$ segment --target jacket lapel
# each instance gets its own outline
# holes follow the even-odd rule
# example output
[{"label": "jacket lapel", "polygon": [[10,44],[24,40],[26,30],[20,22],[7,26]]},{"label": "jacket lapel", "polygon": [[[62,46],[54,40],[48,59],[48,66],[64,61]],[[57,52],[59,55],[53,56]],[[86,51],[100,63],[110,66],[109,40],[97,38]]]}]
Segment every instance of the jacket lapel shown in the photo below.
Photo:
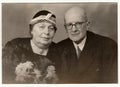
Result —
[{"label": "jacket lapel", "polygon": [[89,66],[90,67],[94,60],[94,58],[92,57],[94,54],[95,53],[93,49],[93,45],[90,39],[91,39],[89,35],[87,36],[89,37],[87,37],[85,45],[82,51],[79,60],[77,57],[76,51],[74,46],[71,40],[69,38],[68,41],[68,48],[66,49],[69,49],[65,51],[67,51],[67,55],[68,55],[66,60],[67,60],[68,65],[69,69],[70,72],[71,70],[71,73],[75,73],[78,74],[76,73],[80,74],[84,73],[84,71],[88,70]]},{"label": "jacket lapel", "polygon": [[78,65],[78,70],[80,74],[81,72],[81,74],[85,72],[85,71],[89,69],[89,68],[93,63],[95,59],[94,57],[93,57],[95,53],[93,41],[92,43],[93,36],[92,38],[90,34],[88,33],[90,32],[87,32],[87,37],[85,45],[81,53],[80,57],[78,61],[79,62]]}]

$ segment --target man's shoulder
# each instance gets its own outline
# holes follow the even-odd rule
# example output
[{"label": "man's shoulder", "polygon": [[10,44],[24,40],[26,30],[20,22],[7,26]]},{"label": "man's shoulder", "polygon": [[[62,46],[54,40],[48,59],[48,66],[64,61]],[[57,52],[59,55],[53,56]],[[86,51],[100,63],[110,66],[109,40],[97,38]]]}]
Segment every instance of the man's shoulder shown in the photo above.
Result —
[{"label": "man's shoulder", "polygon": [[57,43],[57,46],[68,46],[72,44],[72,41],[68,38],[65,39]]},{"label": "man's shoulder", "polygon": [[102,44],[100,45],[105,44],[117,44],[116,41],[115,41],[112,39],[106,36],[103,36],[92,32],[88,31],[88,38],[92,40],[93,42],[97,42],[97,44]]}]

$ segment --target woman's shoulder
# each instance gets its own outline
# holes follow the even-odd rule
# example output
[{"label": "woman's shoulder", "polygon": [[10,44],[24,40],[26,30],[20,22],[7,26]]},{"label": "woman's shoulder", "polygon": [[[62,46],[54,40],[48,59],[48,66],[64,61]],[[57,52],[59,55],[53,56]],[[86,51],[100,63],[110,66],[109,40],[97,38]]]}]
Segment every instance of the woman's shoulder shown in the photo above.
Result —
[{"label": "woman's shoulder", "polygon": [[15,44],[19,44],[24,43],[30,41],[30,38],[17,38],[13,39],[9,41],[8,42],[8,43]]},{"label": "woman's shoulder", "polygon": [[16,48],[14,47],[20,47],[24,45],[29,43],[30,42],[30,38],[17,38],[13,39],[7,42],[5,46],[5,47],[9,48],[10,47],[14,48],[12,47]]},{"label": "woman's shoulder", "polygon": [[27,48],[31,48],[29,47],[30,41],[30,39],[28,38],[16,38],[12,40],[7,42],[5,46],[4,46],[2,50],[3,54],[3,57],[7,57],[7,60],[9,56],[10,57],[13,59],[14,56],[18,56],[16,57],[21,56],[19,55],[25,52],[26,52]]}]

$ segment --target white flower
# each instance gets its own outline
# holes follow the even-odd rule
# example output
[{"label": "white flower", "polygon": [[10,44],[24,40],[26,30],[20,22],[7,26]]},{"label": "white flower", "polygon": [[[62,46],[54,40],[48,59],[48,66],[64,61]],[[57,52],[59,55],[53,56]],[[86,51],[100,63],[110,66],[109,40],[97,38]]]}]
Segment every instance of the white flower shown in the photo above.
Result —
[{"label": "white flower", "polygon": [[51,65],[47,67],[47,74],[45,78],[45,79],[50,80],[52,80],[52,83],[56,83],[58,80],[58,78],[56,74],[55,67],[52,65]]},{"label": "white flower", "polygon": [[15,72],[17,76],[16,77],[16,81],[19,82],[27,82],[27,80],[30,81],[28,80],[33,80],[35,78],[36,74],[34,71],[34,64],[32,62],[28,61],[24,63],[19,63],[21,64],[17,65]]},{"label": "white flower", "polygon": [[51,78],[54,77],[55,73],[55,67],[53,65],[49,65],[51,66],[48,66],[47,71],[48,74],[46,76],[47,78]]},{"label": "white flower", "polygon": [[16,76],[16,81],[22,83],[47,83],[49,81],[52,83],[56,83],[58,80],[56,73],[55,68],[53,65],[49,65],[46,70],[44,74],[40,74],[42,73],[42,71],[36,68],[35,67],[33,63],[29,61],[24,62],[26,63],[21,63],[18,65],[17,66],[15,70]]},{"label": "white flower", "polygon": [[34,72],[36,75],[34,79],[34,83],[40,83],[40,79],[38,78],[42,77],[41,72],[40,70],[36,69],[34,69]]},{"label": "white flower", "polygon": [[34,65],[32,62],[28,61],[24,63],[19,63],[21,64],[17,65],[15,72],[17,75],[22,75],[26,74],[30,72],[30,69],[32,72]]}]

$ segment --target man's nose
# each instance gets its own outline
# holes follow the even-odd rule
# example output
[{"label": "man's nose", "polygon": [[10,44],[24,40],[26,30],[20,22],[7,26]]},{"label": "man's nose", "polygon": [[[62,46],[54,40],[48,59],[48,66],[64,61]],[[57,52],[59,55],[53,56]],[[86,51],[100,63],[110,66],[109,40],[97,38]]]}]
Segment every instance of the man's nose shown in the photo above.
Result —
[{"label": "man's nose", "polygon": [[75,31],[73,32],[77,31],[77,29],[75,25],[72,26],[72,31]]}]

